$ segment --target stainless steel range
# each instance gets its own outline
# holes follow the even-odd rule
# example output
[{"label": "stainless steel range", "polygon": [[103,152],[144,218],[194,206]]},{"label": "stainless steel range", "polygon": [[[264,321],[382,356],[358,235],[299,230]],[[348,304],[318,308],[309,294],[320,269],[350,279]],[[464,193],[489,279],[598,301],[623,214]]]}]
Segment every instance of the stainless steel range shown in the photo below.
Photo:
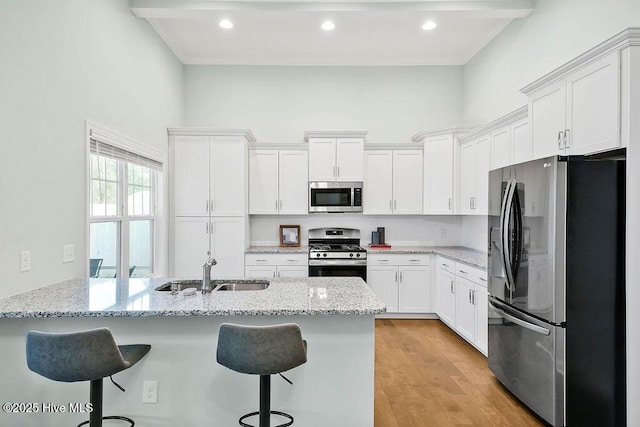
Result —
[{"label": "stainless steel range", "polygon": [[351,276],[360,277],[366,281],[366,265],[367,251],[360,246],[360,231],[356,229],[342,228],[318,228],[309,230],[309,276],[339,277]]}]

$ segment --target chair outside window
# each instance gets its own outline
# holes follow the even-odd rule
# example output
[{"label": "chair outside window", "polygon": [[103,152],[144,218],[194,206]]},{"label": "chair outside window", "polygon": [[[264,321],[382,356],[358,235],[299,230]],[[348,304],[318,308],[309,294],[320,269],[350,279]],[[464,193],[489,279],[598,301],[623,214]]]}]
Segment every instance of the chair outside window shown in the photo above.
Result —
[{"label": "chair outside window", "polygon": [[90,261],[90,277],[93,278],[97,278],[99,275],[103,260],[102,258],[91,258]]}]

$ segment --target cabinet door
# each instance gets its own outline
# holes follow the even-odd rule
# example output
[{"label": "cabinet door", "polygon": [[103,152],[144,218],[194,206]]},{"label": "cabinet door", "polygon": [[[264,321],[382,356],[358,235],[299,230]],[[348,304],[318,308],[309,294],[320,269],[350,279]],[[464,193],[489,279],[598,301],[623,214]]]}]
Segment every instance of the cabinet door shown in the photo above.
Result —
[{"label": "cabinet door", "polygon": [[566,137],[566,147],[567,154],[585,154],[620,147],[620,55],[617,51],[581,69],[567,77],[567,127],[570,133]]},{"label": "cabinet door", "polygon": [[423,153],[418,150],[395,150],[393,153],[393,200],[394,214],[404,214],[411,215],[422,214],[423,204],[422,198],[423,196]]},{"label": "cabinet door", "polygon": [[217,216],[240,216],[245,215],[246,186],[245,145],[236,140],[231,141],[216,141],[211,143],[210,154],[210,197],[211,201],[210,206],[211,214]]},{"label": "cabinet door", "polygon": [[284,278],[301,278],[308,277],[308,266],[277,266],[277,277]]},{"label": "cabinet door", "polygon": [[210,226],[208,217],[176,217],[174,223],[173,265],[173,271],[172,275],[175,277],[194,278],[202,278],[202,267],[207,258],[207,251],[209,251],[209,236]]},{"label": "cabinet door", "polygon": [[394,313],[398,312],[398,270],[396,266],[371,266],[367,268],[367,283],[376,294],[386,305],[388,313]]},{"label": "cabinet door", "polygon": [[476,332],[475,339],[475,344],[485,356],[488,352],[488,296],[486,288],[477,284],[475,286],[473,302],[474,302],[476,319],[475,317]]},{"label": "cabinet door", "polygon": [[473,200],[473,210],[475,214],[483,215],[488,213],[488,176],[490,168],[490,140],[488,136],[487,137],[479,139],[476,144],[476,159],[477,163],[476,168],[476,178],[477,182],[476,189]]},{"label": "cabinet door", "polygon": [[476,165],[476,148],[475,141],[471,141],[465,143],[460,146],[460,213],[466,214],[473,213],[472,206],[472,198],[476,191],[477,180]]},{"label": "cabinet door", "polygon": [[472,342],[474,341],[475,331],[475,320],[476,316],[475,311],[475,307],[472,302],[474,286],[473,283],[463,278],[457,277],[456,280],[456,290],[455,303],[456,307],[455,328],[458,333],[466,339]]},{"label": "cabinet door", "polygon": [[512,155],[512,163],[515,164],[531,160],[533,159],[531,136],[531,130],[529,125],[528,117],[520,120],[516,121],[511,124],[511,133]]},{"label": "cabinet door", "polygon": [[279,154],[279,214],[298,214],[303,215],[308,214],[308,194],[309,190],[308,181],[308,152],[300,150],[282,150]]},{"label": "cabinet door", "polygon": [[245,277],[250,278],[269,278],[276,277],[276,266],[245,266]]},{"label": "cabinet door", "polygon": [[451,134],[430,139],[425,143],[424,158],[424,213],[435,214],[449,214],[453,213],[453,192],[454,158],[453,135]]},{"label": "cabinet door", "polygon": [[510,125],[491,131],[491,168],[494,169],[503,167],[511,164],[512,152],[511,138]]},{"label": "cabinet door", "polygon": [[565,130],[566,94],[566,85],[564,80],[545,87],[533,95],[529,105],[530,124],[532,137],[533,157],[538,158],[554,155],[563,154],[564,151],[561,132]]},{"label": "cabinet door", "polygon": [[336,177],[338,181],[355,181],[359,182],[363,181],[363,154],[364,142],[362,138],[337,138],[336,149]]},{"label": "cabinet door", "polygon": [[[278,150],[251,150],[249,153],[249,214],[276,214],[278,211]],[[306,176],[304,182],[306,188]]]},{"label": "cabinet door", "polygon": [[209,136],[176,136],[173,145],[173,193],[175,216],[209,216]]},{"label": "cabinet door", "polygon": [[309,138],[309,181],[335,181],[337,173],[336,170],[336,140],[332,138]]},{"label": "cabinet door", "polygon": [[367,215],[378,214],[391,214],[393,206],[393,155],[391,150],[367,150],[364,155],[365,167],[365,174],[363,188],[363,213]]},{"label": "cabinet door", "polygon": [[398,268],[399,272],[398,299],[399,312],[412,313],[428,313],[432,312],[431,303],[431,294],[430,271],[429,266],[401,266]]},{"label": "cabinet door", "polygon": [[438,306],[438,314],[443,321],[453,327],[455,326],[456,310],[456,303],[455,294],[456,290],[455,283],[455,276],[448,272],[438,268],[437,278],[438,294],[439,303]]},{"label": "cabinet door", "polygon": [[211,249],[212,255],[217,261],[217,265],[212,268],[212,278],[217,279],[235,278],[240,277],[244,274],[245,270],[244,265],[244,258],[245,240],[244,236],[245,218],[241,217],[212,217],[211,236]]}]

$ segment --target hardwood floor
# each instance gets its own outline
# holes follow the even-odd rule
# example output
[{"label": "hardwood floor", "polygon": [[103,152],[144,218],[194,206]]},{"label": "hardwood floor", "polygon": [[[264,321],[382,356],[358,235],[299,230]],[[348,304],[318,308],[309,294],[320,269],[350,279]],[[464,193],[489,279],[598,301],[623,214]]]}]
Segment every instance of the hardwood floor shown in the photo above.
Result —
[{"label": "hardwood floor", "polygon": [[377,319],[376,323],[375,362],[375,427],[504,426],[541,426],[545,425],[505,390],[495,378],[488,368],[486,359],[475,349],[438,320],[415,320]]}]

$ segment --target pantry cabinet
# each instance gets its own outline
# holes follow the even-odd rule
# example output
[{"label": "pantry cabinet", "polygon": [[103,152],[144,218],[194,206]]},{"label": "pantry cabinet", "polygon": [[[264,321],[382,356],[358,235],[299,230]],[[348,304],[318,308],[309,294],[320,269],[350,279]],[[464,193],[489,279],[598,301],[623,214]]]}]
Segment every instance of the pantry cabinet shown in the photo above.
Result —
[{"label": "pantry cabinet", "polygon": [[249,214],[270,214],[303,215],[308,213],[308,152],[301,150],[265,150],[258,149],[249,151]]},{"label": "pantry cabinet", "polygon": [[368,215],[379,214],[422,214],[423,154],[421,150],[366,150],[364,156],[363,213]]}]

